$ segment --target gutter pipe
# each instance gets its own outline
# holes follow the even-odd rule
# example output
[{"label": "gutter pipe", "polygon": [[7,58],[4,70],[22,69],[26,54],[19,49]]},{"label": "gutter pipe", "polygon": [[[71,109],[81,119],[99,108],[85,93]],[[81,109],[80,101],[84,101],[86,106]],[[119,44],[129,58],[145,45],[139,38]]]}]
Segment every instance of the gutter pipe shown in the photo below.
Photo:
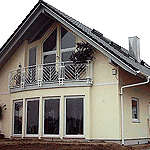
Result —
[{"label": "gutter pipe", "polygon": [[122,124],[122,128],[121,126],[122,130],[122,145],[124,145],[124,115],[123,110],[124,112],[123,105],[123,89],[126,88],[137,86],[141,85],[148,84],[150,80],[150,76],[145,75],[143,76],[146,76],[147,80],[147,81],[139,83],[128,85],[122,86],[121,89],[121,94],[120,92],[121,98],[121,112]]}]

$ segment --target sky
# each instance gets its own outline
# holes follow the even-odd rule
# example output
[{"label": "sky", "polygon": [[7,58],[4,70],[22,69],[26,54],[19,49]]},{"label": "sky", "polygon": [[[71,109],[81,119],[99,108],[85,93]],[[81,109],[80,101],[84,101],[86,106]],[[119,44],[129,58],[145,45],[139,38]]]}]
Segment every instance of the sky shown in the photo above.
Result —
[{"label": "sky", "polygon": [[[141,59],[150,65],[150,45],[149,47],[150,23],[149,18],[150,14],[149,3],[150,5],[150,0],[91,0],[51,0],[43,0],[46,2],[60,10],[68,15],[84,24],[92,29],[96,29],[109,39],[128,50],[129,49],[128,42],[128,37],[136,36],[140,38],[140,53]],[[30,11],[36,4],[39,0],[1,0],[0,9],[0,46],[1,48],[6,41],[13,33]]]}]

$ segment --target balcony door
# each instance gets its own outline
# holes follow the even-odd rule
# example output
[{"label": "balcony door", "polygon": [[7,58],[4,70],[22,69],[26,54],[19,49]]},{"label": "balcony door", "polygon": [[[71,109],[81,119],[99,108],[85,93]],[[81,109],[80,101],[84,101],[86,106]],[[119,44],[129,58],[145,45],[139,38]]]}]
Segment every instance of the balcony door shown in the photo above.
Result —
[{"label": "balcony door", "polygon": [[39,100],[37,99],[33,99],[35,100],[27,100],[26,111],[27,112],[26,115],[27,115],[26,118],[26,135],[29,136],[27,135],[32,136],[38,136],[39,130]]}]

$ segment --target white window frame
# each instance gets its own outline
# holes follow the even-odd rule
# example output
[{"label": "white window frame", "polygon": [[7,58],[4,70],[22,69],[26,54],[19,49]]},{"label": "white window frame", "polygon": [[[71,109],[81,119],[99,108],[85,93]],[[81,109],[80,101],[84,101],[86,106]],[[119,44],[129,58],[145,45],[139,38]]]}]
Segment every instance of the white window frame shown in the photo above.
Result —
[{"label": "white window frame", "polygon": [[[46,97],[44,98],[43,99],[43,126],[42,130],[43,134],[43,137],[60,137],[61,127],[61,97]],[[45,100],[49,100],[50,99],[59,99],[59,134],[58,135],[54,134],[44,134],[44,117],[45,113],[44,115],[45,111]]]},{"label": "white window frame", "polygon": [[[25,137],[39,137],[40,128],[39,130],[40,119],[37,120],[39,120],[38,129],[38,134],[27,134],[27,102],[30,101],[34,101],[38,100],[39,102],[39,109],[37,110],[40,110],[40,98],[35,98],[31,99],[26,99],[26,113],[25,126]],[[40,115],[40,114],[39,113],[39,115]],[[38,117],[39,119],[39,116]]]},{"label": "white window frame", "polygon": [[[65,117],[64,118],[64,137],[69,138],[85,138],[85,97],[83,96],[66,96],[65,99],[65,105],[64,109],[65,107],[64,112],[65,116],[64,114]],[[66,102],[68,98],[70,99],[71,98],[75,99],[78,98],[82,98],[83,100],[83,135],[67,135],[66,132]]]},{"label": "white window frame", "polygon": [[[137,101],[137,119],[134,119],[133,116],[132,116],[132,122],[140,122],[139,117],[139,99],[137,98],[132,97],[131,104],[132,106],[132,101]],[[133,115],[133,108],[132,110],[132,115]]]},{"label": "white window frame", "polygon": [[[23,99],[19,99],[21,100],[14,100],[13,103],[13,136],[19,136],[19,137],[23,135],[21,134],[14,134],[14,122],[15,108],[15,103],[18,102],[22,102],[23,104]],[[23,120],[23,113],[22,115],[22,122]],[[22,124],[23,126],[23,121]],[[23,106],[23,105],[22,104],[22,106]],[[23,128],[22,127],[22,129],[23,129]]]}]

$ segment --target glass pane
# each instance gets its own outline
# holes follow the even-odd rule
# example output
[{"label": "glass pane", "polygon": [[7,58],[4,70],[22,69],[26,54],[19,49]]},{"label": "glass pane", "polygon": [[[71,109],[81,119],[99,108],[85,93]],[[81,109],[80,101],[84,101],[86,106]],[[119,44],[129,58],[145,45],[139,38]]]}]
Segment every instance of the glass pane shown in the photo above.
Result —
[{"label": "glass pane", "polygon": [[38,130],[39,118],[39,101],[37,100],[33,100],[35,101],[27,101],[27,134],[38,134]]},{"label": "glass pane", "polygon": [[45,55],[44,58],[44,64],[49,63],[55,63],[56,61],[56,54],[53,54],[49,55]]},{"label": "glass pane", "polygon": [[45,100],[45,107],[44,122],[44,134],[59,134],[59,99],[48,99],[50,100]]},{"label": "glass pane", "polygon": [[70,98],[69,100],[69,97],[66,101],[66,134],[69,135],[83,135],[83,99],[81,98]]},{"label": "glass pane", "polygon": [[68,31],[62,27],[61,28],[61,49],[71,48],[76,46],[76,37]]},{"label": "glass pane", "polygon": [[137,101],[132,100],[132,118],[134,119],[138,119],[137,112]]},{"label": "glass pane", "polygon": [[69,59],[73,51],[69,51],[67,52],[62,52],[62,56],[61,57],[63,62],[68,61],[72,61]]},{"label": "glass pane", "polygon": [[15,105],[14,116],[14,134],[22,134],[22,120],[23,106],[23,102],[15,102],[14,105]]},{"label": "glass pane", "polygon": [[29,66],[37,65],[36,64],[36,47],[35,47],[29,50]]},{"label": "glass pane", "polygon": [[43,52],[52,51],[56,50],[56,46],[57,36],[57,27],[52,33],[46,40],[43,44]]}]

